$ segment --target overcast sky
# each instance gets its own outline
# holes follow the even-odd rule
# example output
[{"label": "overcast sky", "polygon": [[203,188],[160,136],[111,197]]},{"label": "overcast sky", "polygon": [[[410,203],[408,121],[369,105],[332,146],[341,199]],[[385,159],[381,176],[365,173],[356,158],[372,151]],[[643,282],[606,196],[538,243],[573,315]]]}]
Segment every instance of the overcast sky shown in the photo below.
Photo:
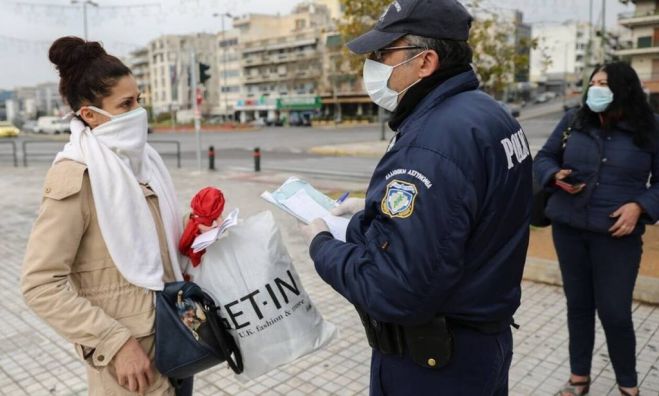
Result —
[{"label": "overcast sky", "polygon": [[[122,55],[160,35],[196,32],[216,32],[220,30],[220,20],[211,15],[216,12],[231,12],[234,16],[251,12],[270,13],[288,13],[299,0],[96,0],[100,8],[89,8],[88,16],[89,26],[89,39],[102,41],[109,52]],[[57,81],[57,75],[47,58],[47,50],[52,40],[65,35],[83,35],[83,20],[81,6],[71,6],[71,0],[0,0],[0,89],[8,89],[50,81]],[[485,4],[494,4],[498,7],[519,9],[524,12],[526,22],[557,22],[572,18],[588,21],[589,0],[485,0]],[[607,26],[616,25],[617,13],[633,10],[631,6],[624,6],[616,0],[607,0]],[[595,0],[595,21],[600,20],[602,0]],[[158,7],[133,7],[137,4],[152,4]]]}]

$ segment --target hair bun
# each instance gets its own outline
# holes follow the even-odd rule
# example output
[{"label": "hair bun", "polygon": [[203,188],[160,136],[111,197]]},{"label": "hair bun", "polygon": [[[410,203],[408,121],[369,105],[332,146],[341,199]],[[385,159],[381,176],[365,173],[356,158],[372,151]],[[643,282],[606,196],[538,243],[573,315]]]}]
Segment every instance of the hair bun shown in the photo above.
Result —
[{"label": "hair bun", "polygon": [[77,37],[70,36],[57,39],[51,46],[49,52],[49,59],[57,68],[61,75],[66,74],[71,70],[77,68],[106,54],[105,51],[99,42],[89,42]]}]

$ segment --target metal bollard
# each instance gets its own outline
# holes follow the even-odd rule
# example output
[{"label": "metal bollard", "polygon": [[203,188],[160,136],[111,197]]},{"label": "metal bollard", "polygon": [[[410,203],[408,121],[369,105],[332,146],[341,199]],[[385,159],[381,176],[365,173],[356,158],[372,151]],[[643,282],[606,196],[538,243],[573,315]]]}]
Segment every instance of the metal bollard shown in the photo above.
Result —
[{"label": "metal bollard", "polygon": [[215,155],[214,146],[210,146],[208,152],[209,170],[215,170]]},{"label": "metal bollard", "polygon": [[254,149],[253,155],[254,159],[254,171],[256,172],[260,172],[261,168],[261,154],[260,149],[261,148],[257,147],[255,148]]}]

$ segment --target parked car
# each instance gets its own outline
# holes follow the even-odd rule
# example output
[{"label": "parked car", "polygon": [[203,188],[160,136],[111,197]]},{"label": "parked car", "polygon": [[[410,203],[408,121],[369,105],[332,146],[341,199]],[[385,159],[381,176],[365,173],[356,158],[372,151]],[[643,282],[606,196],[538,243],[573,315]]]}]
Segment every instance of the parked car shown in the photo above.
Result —
[{"label": "parked car", "polygon": [[566,100],[563,106],[564,111],[566,112],[572,109],[577,109],[581,107],[581,97],[577,97],[570,99]]},{"label": "parked car", "polygon": [[522,108],[518,105],[513,103],[509,103],[507,104],[502,101],[497,101],[506,111],[514,117],[516,118],[520,116],[520,108]]},{"label": "parked car", "polygon": [[541,93],[535,98],[534,103],[545,103],[550,101],[556,98],[557,94],[555,92],[547,91],[549,92],[545,92]]},{"label": "parked car", "polygon": [[20,132],[20,130],[11,123],[7,121],[0,121],[0,137],[13,137],[17,136]]},{"label": "parked car", "polygon": [[21,130],[24,132],[33,133],[37,133],[38,129],[38,124],[36,120],[27,120],[22,126]]},{"label": "parked car", "polygon": [[38,119],[37,124],[37,133],[55,134],[66,133],[70,133],[69,123],[63,120],[59,117],[51,116],[43,116]]}]

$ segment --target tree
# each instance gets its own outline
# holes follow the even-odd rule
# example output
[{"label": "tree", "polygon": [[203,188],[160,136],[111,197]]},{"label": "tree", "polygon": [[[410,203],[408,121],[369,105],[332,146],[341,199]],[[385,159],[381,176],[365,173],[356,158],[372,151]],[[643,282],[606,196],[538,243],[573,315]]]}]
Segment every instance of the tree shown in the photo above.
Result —
[{"label": "tree", "polygon": [[[365,0],[361,1],[347,0],[340,0],[344,13],[343,22],[338,25],[338,29],[344,42],[344,44],[366,32],[376,23],[386,8],[391,4],[391,0]],[[364,61],[363,56],[359,56],[351,53],[344,45],[343,50],[347,57],[351,70],[360,72]]]},{"label": "tree", "polygon": [[[482,7],[479,0],[475,0],[466,5],[476,17],[472,25],[469,42],[474,50],[474,63],[481,80],[483,88],[493,96],[500,97],[510,83],[514,82],[515,73],[528,67],[529,61],[528,51],[537,46],[537,41],[526,38],[516,38],[515,26],[511,23],[504,23],[498,16]],[[387,0],[364,0],[360,1],[346,0],[340,0],[344,10],[343,22],[339,24],[338,28],[345,43],[369,30],[375,23],[391,1]],[[349,55],[348,59],[353,71],[361,70],[364,57]]]}]

